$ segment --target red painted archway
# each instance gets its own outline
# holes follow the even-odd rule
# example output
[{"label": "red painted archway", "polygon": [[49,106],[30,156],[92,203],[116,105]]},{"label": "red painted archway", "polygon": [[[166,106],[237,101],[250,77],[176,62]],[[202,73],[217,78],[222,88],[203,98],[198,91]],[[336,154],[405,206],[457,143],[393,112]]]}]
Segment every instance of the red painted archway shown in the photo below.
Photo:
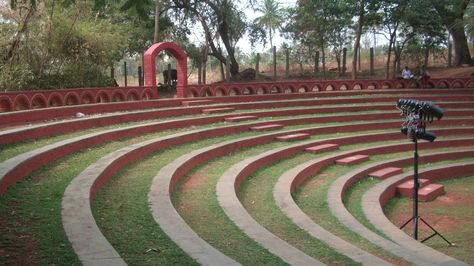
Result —
[{"label": "red painted archway", "polygon": [[156,55],[160,52],[164,50],[168,51],[176,58],[177,78],[178,78],[176,87],[177,93],[177,97],[185,97],[184,89],[187,85],[187,53],[176,44],[172,42],[161,42],[153,44],[145,53],[144,56],[144,70],[145,86],[157,86],[156,81],[156,65],[155,61]]}]

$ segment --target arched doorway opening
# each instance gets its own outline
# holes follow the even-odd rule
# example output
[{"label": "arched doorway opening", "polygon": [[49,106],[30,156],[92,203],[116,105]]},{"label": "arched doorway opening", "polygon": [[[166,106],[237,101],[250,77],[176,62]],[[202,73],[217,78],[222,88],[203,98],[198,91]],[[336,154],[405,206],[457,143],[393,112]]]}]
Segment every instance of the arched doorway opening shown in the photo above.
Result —
[{"label": "arched doorway opening", "polygon": [[153,44],[145,53],[144,56],[144,68],[145,86],[151,86],[156,87],[156,66],[155,59],[159,52],[164,50],[169,52],[174,56],[176,60],[177,80],[176,89],[177,97],[185,97],[184,89],[187,85],[187,53],[176,44],[172,42],[162,42]]}]

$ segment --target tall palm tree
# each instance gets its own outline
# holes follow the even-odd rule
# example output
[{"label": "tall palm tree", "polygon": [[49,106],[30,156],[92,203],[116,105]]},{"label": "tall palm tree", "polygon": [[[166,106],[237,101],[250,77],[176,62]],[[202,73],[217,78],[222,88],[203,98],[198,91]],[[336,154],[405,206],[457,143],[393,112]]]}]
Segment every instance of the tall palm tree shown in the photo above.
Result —
[{"label": "tall palm tree", "polygon": [[279,2],[274,0],[263,0],[263,3],[259,5],[254,10],[263,14],[262,16],[256,18],[254,21],[257,25],[265,29],[269,33],[270,46],[273,47],[273,35],[276,30],[280,28],[283,20],[283,8],[281,8]]}]

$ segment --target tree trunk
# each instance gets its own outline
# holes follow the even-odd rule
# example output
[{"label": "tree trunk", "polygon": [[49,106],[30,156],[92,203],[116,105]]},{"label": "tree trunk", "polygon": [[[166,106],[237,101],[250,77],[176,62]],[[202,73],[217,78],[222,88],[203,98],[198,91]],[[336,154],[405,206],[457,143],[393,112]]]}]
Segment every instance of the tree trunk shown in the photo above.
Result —
[{"label": "tree trunk", "polygon": [[[231,41],[229,35],[229,26],[226,21],[220,21],[220,23],[218,29],[219,34],[229,57],[231,65],[230,66],[230,72],[232,77],[235,77],[239,75],[239,65],[235,57],[235,52],[234,48],[231,44]],[[226,59],[222,56],[225,62]]]},{"label": "tree trunk", "polygon": [[452,28],[450,32],[453,38],[455,54],[455,66],[459,66],[463,64],[467,64],[471,65],[473,64],[470,53],[467,43],[467,39],[463,28],[458,26],[456,26]]},{"label": "tree trunk", "polygon": [[430,46],[426,46],[425,49],[424,60],[424,64],[427,68],[428,66],[429,58],[429,54]]},{"label": "tree trunk", "polygon": [[392,76],[391,74],[392,79],[395,79],[397,75],[397,73],[400,73],[400,68],[401,52],[402,48],[400,46],[396,46],[394,49],[394,54],[393,67]]},{"label": "tree trunk", "polygon": [[357,77],[357,62],[359,50],[361,36],[362,34],[362,30],[364,19],[363,9],[359,15],[358,26],[356,32],[356,37],[354,43],[353,53],[352,66],[352,72],[351,70],[352,75],[352,79],[355,80]]},{"label": "tree trunk", "polygon": [[448,67],[452,67],[452,46],[451,39],[450,41],[448,37],[448,44],[447,53]]},{"label": "tree trunk", "polygon": [[159,42],[160,38],[159,37],[160,23],[160,19],[161,5],[160,0],[156,0],[155,5],[155,13],[154,30],[154,39],[153,43],[155,43]]},{"label": "tree trunk", "polygon": [[392,67],[393,70],[391,74],[391,78],[394,79],[396,78],[396,71],[397,57],[397,53],[396,49],[397,49],[395,46],[394,53],[394,58],[393,62]]},{"label": "tree trunk", "polygon": [[316,51],[314,59],[314,71],[315,77],[316,75],[319,71],[319,60],[320,58],[319,51]]},{"label": "tree trunk", "polygon": [[387,54],[386,71],[386,79],[389,79],[390,75],[390,66],[392,49],[395,45],[396,35],[397,26],[396,26],[393,31],[390,35],[389,45]]},{"label": "tree trunk", "polygon": [[470,1],[468,0],[459,0],[457,1],[453,1],[455,6],[455,11],[448,10],[445,6],[445,1],[431,1],[437,11],[438,15],[442,18],[443,22],[448,29],[453,38],[455,54],[455,65],[460,66],[458,65],[467,64],[472,65],[473,61],[471,57],[467,43],[467,39],[464,30],[464,24],[458,22],[463,20],[463,17]]},{"label": "tree trunk", "polygon": [[28,24],[30,20],[33,16],[36,10],[34,5],[31,1],[31,4],[27,14],[26,15],[24,19],[21,27],[16,33],[13,38],[10,48],[6,54],[4,58],[6,62],[7,61],[12,60],[15,55],[17,49],[18,49],[22,36],[28,29]]},{"label": "tree trunk", "polygon": [[273,47],[273,39],[272,41],[273,37],[272,35],[272,31],[270,28],[269,32],[270,46],[271,47]]},{"label": "tree trunk", "polygon": [[342,74],[345,75],[346,73],[347,68],[346,65],[347,49],[348,48],[343,48],[342,63],[343,61],[342,66]]},{"label": "tree trunk", "polygon": [[388,79],[389,79],[390,73],[390,67],[391,57],[392,47],[390,42],[388,49],[387,56],[386,69],[386,73],[385,78]]},{"label": "tree trunk", "polygon": [[[230,68],[231,76],[234,77],[239,75],[239,65],[235,57],[235,51],[233,46],[231,43],[232,41],[236,42],[237,40],[231,40],[229,33],[229,21],[225,18],[225,14],[221,12],[220,7],[215,1],[200,1],[205,2],[205,6],[206,5],[213,10],[218,17],[217,20],[217,31],[230,59]],[[174,2],[177,6],[177,7],[186,9],[192,12],[196,17],[200,21],[205,33],[207,41],[212,52],[210,55],[212,55],[223,64],[225,64],[226,60],[222,53],[218,51],[213,39],[210,28],[203,14],[197,9],[191,5],[191,1],[178,1],[179,3]]]},{"label": "tree trunk", "polygon": [[341,62],[341,58],[339,53],[338,52],[335,56],[336,62],[337,63],[338,75],[340,76],[342,72]]},{"label": "tree trunk", "polygon": [[324,42],[321,47],[322,53],[321,52],[322,58],[322,62],[323,74],[323,78],[325,81],[326,77],[326,71],[325,56],[325,51]]},{"label": "tree trunk", "polygon": [[202,83],[205,84],[206,84],[206,76],[208,56],[208,47],[207,43],[201,48],[202,50],[202,60],[203,64],[202,71]]}]

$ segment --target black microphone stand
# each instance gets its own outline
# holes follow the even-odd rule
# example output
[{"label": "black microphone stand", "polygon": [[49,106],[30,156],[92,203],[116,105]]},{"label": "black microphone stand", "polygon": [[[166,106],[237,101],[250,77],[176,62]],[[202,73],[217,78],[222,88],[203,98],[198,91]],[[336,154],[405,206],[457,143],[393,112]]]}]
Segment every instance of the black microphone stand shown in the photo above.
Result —
[{"label": "black microphone stand", "polygon": [[448,240],[433,227],[420,216],[418,212],[418,205],[419,201],[418,196],[419,187],[420,187],[418,171],[418,157],[419,159],[418,150],[418,143],[416,134],[413,139],[414,145],[414,157],[413,166],[414,170],[413,185],[413,216],[399,228],[402,229],[409,223],[413,220],[413,231],[412,235],[415,240],[418,240],[418,230],[419,220],[431,229],[434,233],[421,241],[422,243],[437,235],[439,235],[443,240],[447,242],[449,246],[454,246],[456,245]]}]

